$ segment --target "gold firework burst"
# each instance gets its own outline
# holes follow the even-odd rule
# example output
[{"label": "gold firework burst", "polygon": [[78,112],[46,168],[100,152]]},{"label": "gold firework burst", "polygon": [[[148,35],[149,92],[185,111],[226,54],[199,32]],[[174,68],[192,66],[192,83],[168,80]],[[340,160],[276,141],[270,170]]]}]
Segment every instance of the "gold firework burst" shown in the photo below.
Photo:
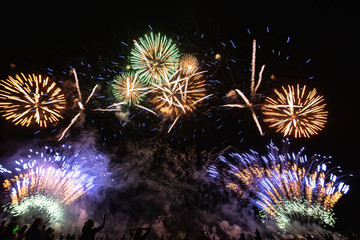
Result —
[{"label": "gold firework burst", "polygon": [[52,123],[57,122],[62,117],[61,112],[65,107],[66,104],[65,97],[60,88],[56,86],[55,82],[50,81],[48,77],[44,78],[40,75],[30,74],[26,76],[22,73],[14,78],[10,76],[5,80],[0,80],[0,111],[6,120],[11,120],[15,125],[28,126],[35,122],[41,127],[47,127],[49,122]]},{"label": "gold firework burst", "polygon": [[296,87],[292,86],[282,87],[282,91],[275,90],[276,98],[267,97],[265,100],[266,104],[263,108],[264,122],[270,123],[270,127],[275,127],[277,132],[281,132],[284,136],[288,136],[292,135],[296,138],[306,137],[308,138],[312,135],[316,135],[323,129],[326,122],[328,113],[325,109],[326,104],[324,101],[323,96],[317,94],[315,87],[312,91],[307,91],[306,86],[300,87],[298,84]]},{"label": "gold firework burst", "polygon": [[197,58],[190,54],[185,54],[180,60],[180,67],[182,74],[187,75],[191,75],[195,73],[198,70],[199,66],[199,62],[197,59]]},{"label": "gold firework burst", "polygon": [[166,116],[175,117],[175,119],[168,131],[169,133],[172,128],[177,121],[180,116],[189,112],[193,112],[195,109],[195,105],[205,99],[211,95],[206,95],[205,82],[203,76],[203,72],[194,73],[190,75],[184,76],[181,75],[181,69],[180,69],[172,75],[169,79],[165,78],[164,84],[160,85],[153,84],[155,91],[156,95],[151,101],[155,106],[155,110],[159,111]]}]

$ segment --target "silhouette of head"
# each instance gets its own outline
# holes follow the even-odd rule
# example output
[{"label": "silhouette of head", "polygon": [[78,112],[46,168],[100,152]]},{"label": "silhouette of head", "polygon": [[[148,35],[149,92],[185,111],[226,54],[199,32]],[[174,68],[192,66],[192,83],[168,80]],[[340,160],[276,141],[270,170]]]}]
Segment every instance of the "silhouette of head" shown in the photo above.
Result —
[{"label": "silhouette of head", "polygon": [[32,228],[38,228],[42,225],[43,219],[44,218],[36,218],[32,224]]},{"label": "silhouette of head", "polygon": [[94,220],[92,219],[88,219],[87,224],[88,227],[92,228],[94,225]]}]

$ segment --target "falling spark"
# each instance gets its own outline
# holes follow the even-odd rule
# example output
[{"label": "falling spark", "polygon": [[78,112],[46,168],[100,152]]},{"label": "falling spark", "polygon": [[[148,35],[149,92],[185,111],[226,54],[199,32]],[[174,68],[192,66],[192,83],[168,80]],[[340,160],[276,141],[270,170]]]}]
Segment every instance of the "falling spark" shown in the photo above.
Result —
[{"label": "falling spark", "polygon": [[72,70],[74,75],[75,81],[79,99],[78,104],[80,112],[77,114],[75,116],[71,121],[70,123],[65,129],[60,136],[58,140],[59,141],[61,141],[64,137],[67,132],[71,127],[78,119],[83,113],[85,109],[85,106],[89,101],[94,94],[96,89],[98,86],[98,84],[93,88],[90,94],[84,104],[82,102],[82,97],[80,89],[79,84],[78,78],[74,67]]},{"label": "falling spark", "polygon": [[259,131],[260,135],[263,135],[263,132],[261,126],[254,110],[254,102],[256,97],[256,93],[260,85],[262,80],[262,76],[265,66],[265,65],[262,66],[260,71],[259,73],[259,77],[257,82],[255,86],[255,74],[256,54],[256,41],[254,38],[253,42],[252,51],[252,66],[251,75],[250,96],[250,101],[243,93],[243,92],[238,89],[235,89],[235,90],[243,100],[246,104],[228,104],[222,105],[226,107],[231,107],[244,108],[246,107],[250,109],[253,119]]}]

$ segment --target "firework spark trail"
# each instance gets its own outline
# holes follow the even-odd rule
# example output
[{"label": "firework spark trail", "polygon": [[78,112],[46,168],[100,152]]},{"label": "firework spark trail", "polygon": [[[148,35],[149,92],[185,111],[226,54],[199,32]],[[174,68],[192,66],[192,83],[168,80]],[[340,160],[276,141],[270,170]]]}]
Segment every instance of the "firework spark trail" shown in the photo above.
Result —
[{"label": "firework spark trail", "polygon": [[288,86],[288,88],[282,87],[282,92],[275,90],[276,98],[267,97],[265,100],[266,104],[263,106],[264,122],[270,123],[270,127],[276,128],[276,131],[283,133],[283,136],[287,136],[294,135],[295,138],[307,137],[308,139],[311,135],[315,135],[324,128],[327,118],[327,111],[324,110],[326,105],[322,96],[318,95],[316,89],[307,92],[305,84],[301,89],[298,83],[297,87],[292,86]]},{"label": "firework spark trail", "polygon": [[153,85],[158,91],[158,93],[151,102],[155,105],[155,109],[168,116],[176,115],[175,119],[172,123],[168,130],[169,133],[182,114],[185,114],[189,112],[194,112],[196,104],[213,95],[212,94],[206,95],[205,82],[202,78],[204,71],[200,72],[196,72],[190,75],[182,76],[181,73],[182,69],[178,69],[170,78],[165,77],[162,85],[158,85],[154,83]]},{"label": "firework spark trail", "polygon": [[208,171],[210,176],[223,179],[227,187],[237,193],[241,198],[245,198],[261,210],[262,217],[273,219],[277,224],[280,229],[285,230],[288,225],[292,221],[296,220],[304,223],[312,221],[327,225],[333,226],[335,222],[332,208],[342,196],[348,192],[349,187],[345,182],[348,176],[344,175],[338,167],[328,169],[330,157],[315,155],[308,157],[302,153],[304,149],[303,147],[298,153],[289,153],[287,149],[289,145],[289,140],[284,140],[282,152],[272,143],[268,145],[268,156],[261,156],[256,152],[241,154],[232,152],[220,155],[218,166],[213,165],[209,167]]},{"label": "firework spark trail", "polygon": [[85,102],[85,104],[82,103],[82,98],[79,83],[75,68],[72,69],[73,72],[76,84],[76,86],[79,98],[78,104],[80,111],[71,121],[70,123],[61,134],[58,140],[59,141],[61,141],[64,137],[67,132],[71,127],[78,119],[83,113],[85,109],[85,105],[89,102],[91,98],[94,94],[98,86],[98,84],[95,85],[90,94]]},{"label": "firework spark trail", "polygon": [[265,66],[265,65],[262,66],[260,71],[259,73],[259,77],[258,81],[255,87],[255,73],[256,53],[256,41],[254,38],[253,42],[252,51],[252,66],[251,75],[250,96],[250,101],[239,89],[235,89],[235,90],[243,100],[246,104],[226,104],[222,106],[229,107],[234,107],[243,108],[248,107],[251,111],[253,119],[259,131],[260,135],[263,135],[263,132],[261,126],[254,110],[254,105],[253,103],[256,97],[256,93],[260,85],[262,80],[262,76]]},{"label": "firework spark trail", "polygon": [[0,81],[0,86],[4,89],[0,89],[0,108],[3,108],[0,112],[4,112],[3,116],[7,120],[11,120],[17,125],[29,127],[32,122],[36,122],[40,127],[48,127],[48,122],[53,123],[58,122],[61,117],[62,119],[61,112],[65,107],[66,104],[65,97],[60,88],[56,87],[56,83],[50,81],[48,77],[43,79],[41,75],[37,76],[33,74],[26,77],[22,72],[21,75],[17,75],[13,78],[9,76],[8,79]]},{"label": "firework spark trail", "polygon": [[[96,111],[111,112],[120,112],[124,111],[120,108],[116,108],[119,106],[126,105],[128,104],[125,102],[119,102],[121,103],[116,103],[111,105],[105,109],[97,108],[99,109],[92,109],[92,111]],[[143,109],[155,115],[158,115],[155,112],[150,109],[138,104],[135,104],[133,105],[139,108]]]}]

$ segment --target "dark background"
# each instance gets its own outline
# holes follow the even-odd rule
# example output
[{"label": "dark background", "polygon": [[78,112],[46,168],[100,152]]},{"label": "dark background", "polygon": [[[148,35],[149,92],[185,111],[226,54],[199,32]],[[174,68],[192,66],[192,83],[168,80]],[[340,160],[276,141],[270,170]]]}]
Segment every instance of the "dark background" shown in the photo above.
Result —
[{"label": "dark background", "polygon": [[[279,36],[291,36],[292,41],[296,41],[296,50],[299,56],[308,56],[311,60],[310,70],[315,77],[311,83],[324,95],[329,111],[328,122],[323,132],[309,140],[295,140],[295,144],[302,144],[312,151],[332,156],[346,171],[358,172],[360,168],[359,157],[358,93],[359,79],[358,74],[359,34],[358,30],[359,14],[352,1],[337,1],[299,4],[294,6],[222,1],[211,3],[206,1],[165,3],[153,2],[149,3],[131,2],[112,4],[99,1],[91,3],[50,3],[46,5],[31,3],[25,5],[15,4],[1,9],[0,77],[4,78],[9,74],[23,72],[34,72],[84,53],[89,57],[105,52],[102,46],[109,49],[116,39],[125,40],[131,35],[141,35],[148,30],[148,23],[157,31],[181,34],[184,29],[198,29],[198,31],[210,31],[214,28],[214,35],[224,39],[236,39],[246,27],[255,32],[264,31],[267,26]],[[359,218],[360,186],[358,177],[350,181],[350,192],[340,200],[335,209],[339,228],[359,226]],[[27,140],[19,130],[13,130],[1,119],[2,130],[0,151],[8,153],[8,146]],[[10,67],[11,63],[15,64],[16,68]]]}]

